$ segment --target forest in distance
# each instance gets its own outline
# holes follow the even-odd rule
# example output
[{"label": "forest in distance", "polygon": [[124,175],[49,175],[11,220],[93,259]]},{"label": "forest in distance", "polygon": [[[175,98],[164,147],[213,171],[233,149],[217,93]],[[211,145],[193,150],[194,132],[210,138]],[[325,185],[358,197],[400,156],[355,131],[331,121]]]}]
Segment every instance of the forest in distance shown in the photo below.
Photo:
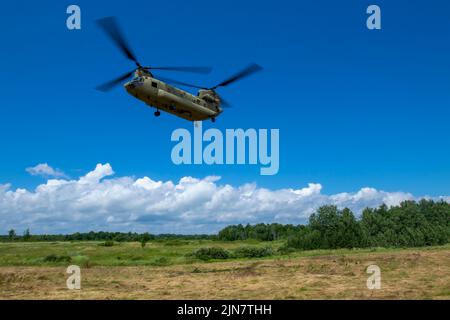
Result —
[{"label": "forest in distance", "polygon": [[107,232],[95,232],[52,235],[33,235],[28,228],[22,235],[16,234],[15,230],[10,230],[7,235],[0,235],[0,241],[4,242],[61,241],[93,241],[120,242],[140,242],[144,247],[146,242],[153,241],[178,240],[214,240],[227,241],[246,240],[267,241],[284,240],[286,249],[312,250],[323,249],[384,247],[399,248],[442,245],[450,242],[450,204],[444,201],[423,200],[417,201],[404,201],[400,205],[389,207],[383,204],[377,208],[365,208],[358,218],[349,208],[340,209],[329,205],[320,207],[310,216],[307,224],[303,225],[281,224],[275,223],[267,224],[263,223],[252,225],[231,225],[224,228],[214,235],[190,235],[137,233]]}]

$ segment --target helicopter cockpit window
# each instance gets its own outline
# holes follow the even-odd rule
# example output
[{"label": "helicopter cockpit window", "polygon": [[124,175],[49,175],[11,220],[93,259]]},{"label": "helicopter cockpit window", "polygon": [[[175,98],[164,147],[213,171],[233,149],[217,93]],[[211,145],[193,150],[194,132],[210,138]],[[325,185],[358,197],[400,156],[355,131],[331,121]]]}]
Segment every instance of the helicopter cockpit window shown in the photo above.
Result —
[{"label": "helicopter cockpit window", "polygon": [[152,82],[152,87],[157,88],[158,87],[156,82]]}]

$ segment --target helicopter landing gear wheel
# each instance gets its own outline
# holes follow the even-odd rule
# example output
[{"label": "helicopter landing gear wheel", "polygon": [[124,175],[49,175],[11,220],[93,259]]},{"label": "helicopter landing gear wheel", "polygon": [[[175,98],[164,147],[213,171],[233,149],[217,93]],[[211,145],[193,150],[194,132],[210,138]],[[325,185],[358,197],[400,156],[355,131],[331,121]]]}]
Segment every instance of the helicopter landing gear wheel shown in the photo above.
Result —
[{"label": "helicopter landing gear wheel", "polygon": [[158,110],[154,112],[155,117],[159,117],[161,113],[160,112],[159,110]]},{"label": "helicopter landing gear wheel", "polygon": [[214,124],[216,120],[213,116],[213,118],[211,118],[211,120]]}]

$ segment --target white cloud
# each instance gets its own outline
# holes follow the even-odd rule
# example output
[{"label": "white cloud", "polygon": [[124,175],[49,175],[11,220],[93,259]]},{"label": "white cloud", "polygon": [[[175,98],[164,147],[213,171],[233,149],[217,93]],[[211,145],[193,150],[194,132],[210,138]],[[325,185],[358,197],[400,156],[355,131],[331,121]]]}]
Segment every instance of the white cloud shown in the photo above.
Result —
[{"label": "white cloud", "polygon": [[26,171],[30,174],[34,176],[52,177],[59,178],[67,178],[67,177],[64,172],[60,171],[59,169],[55,169],[48,165],[47,163],[42,163],[44,164],[39,164],[33,167],[26,168]]},{"label": "white cloud", "polygon": [[10,227],[21,231],[28,227],[35,233],[59,233],[95,230],[122,231],[149,231],[155,233],[212,233],[229,224],[243,223],[274,222],[299,224],[306,221],[310,214],[318,207],[325,204],[333,204],[339,207],[348,207],[358,214],[366,207],[375,207],[381,204],[396,205],[405,200],[416,199],[412,194],[401,192],[387,192],[369,188],[363,188],[356,192],[328,195],[322,194],[322,185],[313,182],[301,189],[290,188],[273,190],[259,187],[255,184],[247,184],[236,186],[220,183],[220,177],[212,176],[201,179],[190,177],[182,177],[178,182],[166,181],[155,181],[148,177],[137,178],[129,177],[112,178],[114,171],[109,164],[98,164],[94,170],[76,180],[71,180],[62,176],[48,166],[43,165],[34,171],[61,179],[51,179],[32,190],[18,189],[12,190],[10,184],[0,185],[0,233],[5,233]]}]

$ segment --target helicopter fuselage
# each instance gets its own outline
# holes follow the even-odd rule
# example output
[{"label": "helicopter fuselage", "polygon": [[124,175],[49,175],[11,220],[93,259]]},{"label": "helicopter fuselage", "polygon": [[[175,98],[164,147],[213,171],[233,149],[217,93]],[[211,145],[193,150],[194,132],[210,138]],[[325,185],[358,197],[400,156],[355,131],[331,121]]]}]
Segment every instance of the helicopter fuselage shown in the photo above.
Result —
[{"label": "helicopter fuselage", "polygon": [[208,119],[214,119],[223,111],[220,107],[220,101],[214,93],[207,90],[200,90],[196,97],[190,93],[172,86],[155,78],[150,74],[139,74],[137,73],[133,79],[125,84],[124,86],[129,94],[150,106],[177,116],[190,121],[200,121]]}]

